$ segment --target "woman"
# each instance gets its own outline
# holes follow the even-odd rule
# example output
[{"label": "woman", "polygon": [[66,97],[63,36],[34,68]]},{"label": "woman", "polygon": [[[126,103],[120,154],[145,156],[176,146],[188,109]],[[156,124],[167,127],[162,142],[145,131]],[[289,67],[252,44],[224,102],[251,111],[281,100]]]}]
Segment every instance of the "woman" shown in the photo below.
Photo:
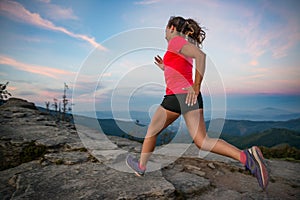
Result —
[{"label": "woman", "polygon": [[[185,19],[181,17],[171,17],[166,27],[166,39],[168,42],[168,48],[163,59],[157,55],[155,58],[155,64],[164,71],[166,86],[166,94],[161,104],[157,109],[148,128],[146,136],[143,143],[140,160],[129,155],[126,161],[128,166],[133,169],[138,176],[143,176],[146,170],[146,166],[150,156],[154,150],[158,134],[172,123],[182,114],[189,132],[198,148],[232,158],[239,161],[245,165],[257,179],[261,188],[266,189],[268,182],[268,173],[265,165],[263,156],[259,148],[255,146],[249,149],[241,150],[220,139],[214,138],[210,138],[207,136],[203,114],[203,104],[200,89],[205,69],[205,64],[206,56],[199,48],[205,38],[205,33],[195,20],[191,19]],[[196,71],[194,81],[192,77],[193,59],[195,59]]]}]

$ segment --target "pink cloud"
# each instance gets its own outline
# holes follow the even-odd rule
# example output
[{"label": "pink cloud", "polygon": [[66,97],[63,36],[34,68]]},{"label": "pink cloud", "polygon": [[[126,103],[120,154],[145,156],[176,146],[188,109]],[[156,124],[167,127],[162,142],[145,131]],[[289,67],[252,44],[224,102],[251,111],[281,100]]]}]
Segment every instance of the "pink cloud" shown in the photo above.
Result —
[{"label": "pink cloud", "polygon": [[73,76],[76,74],[73,72],[67,71],[59,69],[52,68],[44,66],[35,65],[31,64],[23,63],[16,60],[7,56],[1,55],[0,56],[0,65],[8,65],[14,67],[14,68],[19,70],[24,71],[31,73],[37,74],[49,77],[54,79],[58,79],[60,77]]},{"label": "pink cloud", "polygon": [[[45,107],[45,102],[50,102],[50,106],[54,103],[53,98],[58,99],[58,101],[61,101],[61,98],[63,93],[47,91],[41,88],[33,87],[27,87],[25,93],[24,90],[24,85],[16,87],[15,91],[12,91],[12,94],[14,97],[21,98],[28,100],[30,102],[34,102],[35,104],[36,105]],[[71,99],[71,95],[67,95],[67,99]],[[31,93],[29,92],[28,94],[28,91],[35,91]],[[50,108],[53,109],[53,107]]]},{"label": "pink cloud", "polygon": [[[240,6],[232,9],[232,4],[225,5],[221,5],[224,10],[237,10],[236,15],[241,16],[238,20],[219,22],[222,28],[227,27],[229,28],[225,29],[231,31],[238,39],[242,39],[244,43],[242,48],[240,42],[232,49],[236,52],[249,55],[251,60],[257,60],[269,52],[272,58],[279,59],[288,56],[290,50],[299,44],[300,40],[300,29],[298,12],[294,12],[290,11],[288,6],[280,6],[278,3],[262,2],[261,7],[267,11],[265,12],[260,12],[250,7]],[[276,21],[272,21],[269,17],[270,12],[273,16],[277,16],[280,20]],[[243,19],[242,24],[240,23],[241,19]]]},{"label": "pink cloud", "polygon": [[250,66],[257,66],[258,65],[258,61],[257,60],[254,60],[250,61],[249,65],[250,63]]},{"label": "pink cloud", "polygon": [[[300,82],[298,78],[299,73],[297,70],[293,71],[286,70],[279,68],[280,69],[272,68],[274,69],[262,68],[255,68],[250,72],[254,73],[249,75],[239,77],[235,80],[240,84],[233,83],[229,83],[225,84],[227,88],[226,89],[227,93],[268,93],[295,94],[300,94]],[[290,75],[293,74],[293,76]]]},{"label": "pink cloud", "polygon": [[74,38],[80,39],[89,42],[92,46],[97,47],[100,49],[105,50],[105,47],[102,46],[95,41],[95,38],[91,37],[81,34],[77,34],[70,31],[63,27],[61,27],[57,26],[50,21],[43,18],[37,13],[33,13],[28,10],[21,5],[20,3],[14,1],[10,1],[4,0],[0,2],[0,14],[4,15],[14,20],[46,29],[54,31],[61,32]]},{"label": "pink cloud", "polygon": [[60,6],[52,4],[51,5],[49,1],[49,3],[45,4],[46,9],[45,12],[47,16],[48,17],[55,20],[69,20],[69,19],[73,20],[77,20],[78,18],[75,14],[74,16],[73,10],[70,8],[61,8]]},{"label": "pink cloud", "polygon": [[49,99],[50,102],[53,98],[59,99],[57,98],[62,96],[62,92],[56,92],[44,90],[40,90],[42,91],[39,91],[39,94],[40,96],[46,98],[44,99]]}]

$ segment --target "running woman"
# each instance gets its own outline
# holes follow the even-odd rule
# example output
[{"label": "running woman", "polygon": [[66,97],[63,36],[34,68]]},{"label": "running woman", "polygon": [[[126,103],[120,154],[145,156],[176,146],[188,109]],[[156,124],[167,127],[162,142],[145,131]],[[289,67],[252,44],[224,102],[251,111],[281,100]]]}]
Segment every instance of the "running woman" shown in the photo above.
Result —
[{"label": "running woman", "polygon": [[[262,153],[259,148],[255,146],[245,150],[241,150],[223,140],[216,138],[211,138],[207,135],[203,113],[203,105],[202,96],[200,90],[204,74],[206,62],[206,55],[200,48],[205,37],[205,33],[195,20],[191,19],[185,19],[182,17],[179,16],[175,17],[171,17],[168,22],[165,31],[165,37],[168,42],[168,47],[163,59],[159,56],[155,56],[155,63],[160,69],[164,71],[164,75],[166,84],[166,94],[161,104],[157,109],[151,120],[143,143],[141,155],[139,160],[133,156],[129,155],[126,160],[127,165],[139,176],[144,176],[147,163],[155,147],[157,136],[161,132],[172,123],[181,115],[183,115],[187,128],[197,147],[202,150],[206,151],[210,151],[214,153],[232,158],[241,162],[257,179],[260,187],[264,189],[267,187],[269,177]],[[196,70],[194,80],[193,79],[193,58],[195,61]]]}]

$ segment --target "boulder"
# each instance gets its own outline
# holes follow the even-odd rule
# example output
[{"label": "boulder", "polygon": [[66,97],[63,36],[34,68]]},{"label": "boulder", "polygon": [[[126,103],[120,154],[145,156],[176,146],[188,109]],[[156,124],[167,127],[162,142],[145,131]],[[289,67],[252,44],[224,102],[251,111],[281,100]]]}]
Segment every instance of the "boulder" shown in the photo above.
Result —
[{"label": "boulder", "polygon": [[18,98],[9,98],[4,104],[0,106],[0,109],[2,109],[10,107],[28,108],[30,109],[37,110],[37,109],[34,103],[30,102],[29,102],[26,100],[25,100]]}]

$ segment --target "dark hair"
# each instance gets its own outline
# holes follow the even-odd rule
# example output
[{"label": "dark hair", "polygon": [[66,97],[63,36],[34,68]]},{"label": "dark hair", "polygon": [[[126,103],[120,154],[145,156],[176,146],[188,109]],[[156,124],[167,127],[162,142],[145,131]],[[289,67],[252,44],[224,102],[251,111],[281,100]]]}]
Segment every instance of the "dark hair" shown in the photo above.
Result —
[{"label": "dark hair", "polygon": [[168,22],[167,27],[169,28],[173,25],[179,33],[180,33],[188,37],[188,40],[199,47],[202,43],[204,40],[206,36],[206,34],[202,27],[200,27],[198,23],[194,20],[190,18],[189,19],[185,19],[182,17],[178,16],[176,17],[171,17]]},{"label": "dark hair", "polygon": [[188,37],[192,39],[197,46],[202,45],[202,43],[204,40],[206,36],[206,34],[202,27],[200,27],[198,23],[194,20],[190,18],[186,20],[187,24],[187,25],[184,31],[183,29],[183,34],[187,35]]},{"label": "dark hair", "polygon": [[183,31],[186,21],[184,18],[179,16],[175,17],[173,16],[172,18],[171,16],[168,22],[167,26],[169,29],[172,25],[173,26],[175,27],[177,31],[181,33]]}]

